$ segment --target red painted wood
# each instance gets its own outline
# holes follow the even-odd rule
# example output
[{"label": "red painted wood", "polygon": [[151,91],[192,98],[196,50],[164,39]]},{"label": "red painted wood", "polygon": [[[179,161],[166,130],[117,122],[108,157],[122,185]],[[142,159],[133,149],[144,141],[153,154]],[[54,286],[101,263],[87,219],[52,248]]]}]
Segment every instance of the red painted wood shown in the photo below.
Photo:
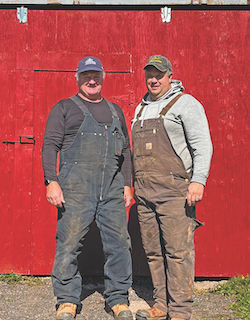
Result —
[{"label": "red painted wood", "polygon": [[[52,268],[55,245],[56,210],[46,202],[41,163],[41,149],[45,123],[50,109],[55,102],[76,93],[74,74],[78,61],[85,55],[94,55],[100,58],[107,72],[103,92],[104,96],[122,106],[129,129],[135,107],[145,92],[143,66],[150,55],[159,53],[167,56],[173,62],[174,78],[182,80],[186,91],[194,95],[204,106],[209,120],[214,147],[211,171],[203,201],[198,206],[198,218],[206,224],[196,232],[196,276],[229,276],[249,273],[249,264],[247,243],[249,239],[248,214],[249,210],[248,189],[250,176],[248,167],[249,151],[249,118],[248,93],[250,57],[249,52],[249,11],[172,11],[172,18],[169,24],[162,23],[160,13],[156,11],[72,11],[62,10],[56,11],[28,10],[28,24],[20,24],[16,17],[16,10],[0,10],[0,86],[1,90],[0,109],[1,113],[0,128],[0,167],[1,173],[0,196],[1,203],[0,224],[0,241],[2,250],[0,257],[0,273],[49,274]],[[134,270],[137,275],[148,273],[136,223],[136,211],[132,206],[130,216],[129,228],[132,235]],[[35,136],[36,145],[3,145],[4,140],[15,140],[24,135]],[[98,273],[102,268],[94,258],[86,266],[86,270]],[[96,249],[90,244],[94,233],[90,238],[86,257],[92,256]]]}]

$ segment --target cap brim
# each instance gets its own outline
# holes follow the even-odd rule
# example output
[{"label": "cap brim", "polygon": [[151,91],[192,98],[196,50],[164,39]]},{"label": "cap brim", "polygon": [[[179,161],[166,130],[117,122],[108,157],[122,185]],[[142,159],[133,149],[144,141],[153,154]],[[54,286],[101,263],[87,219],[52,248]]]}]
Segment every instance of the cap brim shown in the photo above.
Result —
[{"label": "cap brim", "polygon": [[77,69],[77,73],[81,73],[87,71],[96,71],[103,72],[104,70],[102,68],[94,66],[87,66],[85,67],[78,70]]},{"label": "cap brim", "polygon": [[147,67],[151,66],[162,72],[166,72],[167,70],[168,69],[163,69],[159,67],[161,66],[157,66],[153,64],[146,64],[144,68],[144,71]]}]

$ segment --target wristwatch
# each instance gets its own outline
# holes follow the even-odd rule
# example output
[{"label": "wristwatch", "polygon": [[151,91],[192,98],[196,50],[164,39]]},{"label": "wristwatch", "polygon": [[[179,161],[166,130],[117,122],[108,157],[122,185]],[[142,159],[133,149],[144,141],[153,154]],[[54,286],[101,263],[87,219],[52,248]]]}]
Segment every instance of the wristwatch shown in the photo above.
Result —
[{"label": "wristwatch", "polygon": [[44,179],[46,180],[43,182],[45,182],[45,186],[48,186],[53,180]]}]

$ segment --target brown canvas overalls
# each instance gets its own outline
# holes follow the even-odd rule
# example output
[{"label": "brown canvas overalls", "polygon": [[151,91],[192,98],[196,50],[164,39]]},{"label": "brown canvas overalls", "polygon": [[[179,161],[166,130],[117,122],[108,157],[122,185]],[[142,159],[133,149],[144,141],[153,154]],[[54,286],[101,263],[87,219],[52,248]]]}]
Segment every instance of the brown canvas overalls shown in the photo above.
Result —
[{"label": "brown canvas overalls", "polygon": [[143,110],[141,109],[132,130],[133,148],[133,157],[135,188],[135,194],[137,199],[138,217],[140,225],[142,240],[152,277],[154,292],[155,307],[169,313],[170,317],[190,319],[191,313],[194,271],[194,253],[193,232],[200,224],[195,218],[195,207],[186,207],[186,195],[190,179],[190,175],[186,171],[182,161],[174,151],[164,126],[163,117],[180,96],[175,97],[162,111],[157,119],[148,119],[143,121],[143,127],[139,118]]}]

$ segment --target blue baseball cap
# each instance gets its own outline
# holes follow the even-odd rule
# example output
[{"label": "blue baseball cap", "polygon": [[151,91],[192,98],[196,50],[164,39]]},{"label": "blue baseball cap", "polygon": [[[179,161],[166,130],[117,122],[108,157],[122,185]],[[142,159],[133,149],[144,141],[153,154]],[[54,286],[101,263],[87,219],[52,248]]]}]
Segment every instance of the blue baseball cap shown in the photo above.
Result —
[{"label": "blue baseball cap", "polygon": [[80,61],[78,65],[77,70],[76,72],[79,73],[87,71],[98,71],[103,72],[104,70],[102,65],[99,59],[95,57],[91,56],[87,56]]}]

